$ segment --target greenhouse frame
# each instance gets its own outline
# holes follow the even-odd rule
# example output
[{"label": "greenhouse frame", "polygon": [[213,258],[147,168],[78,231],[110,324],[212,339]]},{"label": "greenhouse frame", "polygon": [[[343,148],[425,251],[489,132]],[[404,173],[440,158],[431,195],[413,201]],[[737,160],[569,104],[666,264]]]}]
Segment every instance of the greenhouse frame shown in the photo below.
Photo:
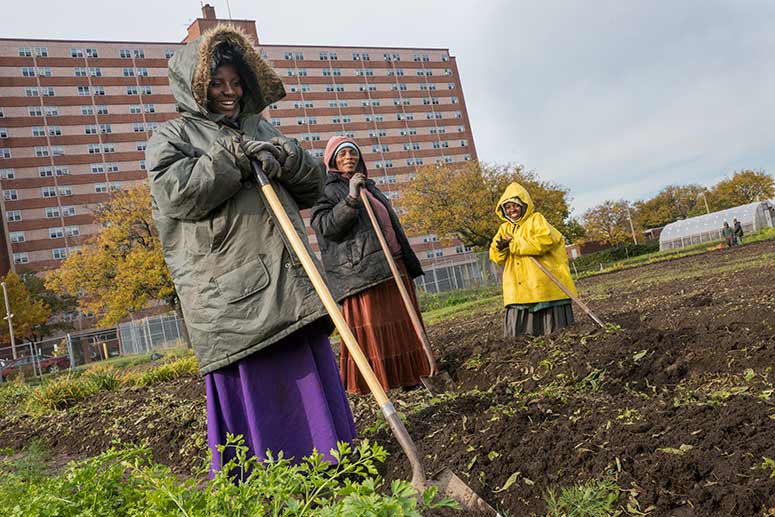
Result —
[{"label": "greenhouse frame", "polygon": [[681,248],[688,246],[722,239],[723,222],[728,222],[731,227],[735,218],[741,222],[744,233],[748,234],[765,228],[775,226],[775,202],[764,201],[751,203],[691,218],[676,221],[665,226],[660,235],[660,251]]}]

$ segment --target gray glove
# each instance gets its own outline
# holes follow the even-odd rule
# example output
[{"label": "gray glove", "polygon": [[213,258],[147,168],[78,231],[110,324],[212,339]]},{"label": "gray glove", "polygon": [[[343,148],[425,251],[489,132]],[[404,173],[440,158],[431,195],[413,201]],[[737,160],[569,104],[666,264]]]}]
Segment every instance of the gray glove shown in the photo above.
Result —
[{"label": "gray glove", "polygon": [[359,199],[360,189],[364,187],[366,183],[366,176],[362,173],[354,173],[349,182],[349,196],[355,199]]},{"label": "gray glove", "polygon": [[281,136],[271,138],[270,141],[275,147],[279,154],[278,159],[282,167],[282,172],[284,176],[292,175],[297,171],[302,159],[303,150],[297,140]]},{"label": "gray glove", "polygon": [[[242,144],[243,151],[250,160],[254,160],[260,163],[262,169],[269,179],[273,179],[279,177],[281,170],[279,160],[281,157],[281,153],[272,143],[263,141],[251,140],[245,140]],[[250,175],[252,178],[252,170]]]}]

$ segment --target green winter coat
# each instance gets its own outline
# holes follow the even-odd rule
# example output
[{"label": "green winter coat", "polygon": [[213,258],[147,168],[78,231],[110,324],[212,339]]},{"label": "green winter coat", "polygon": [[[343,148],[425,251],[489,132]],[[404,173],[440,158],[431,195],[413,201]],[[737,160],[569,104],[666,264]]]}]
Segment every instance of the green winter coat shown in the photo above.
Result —
[{"label": "green winter coat", "polygon": [[[260,114],[263,108],[285,96],[281,80],[258,54],[244,34],[230,27],[219,26],[184,47],[169,61],[169,81],[181,115],[157,129],[148,143],[146,158],[153,204],[153,217],[158,228],[166,262],[175,284],[187,328],[203,374],[235,362],[274,343],[298,329],[326,315],[324,308],[252,177],[250,165],[239,144],[243,134],[251,139],[266,141],[279,134]],[[210,76],[209,65],[214,49],[222,42],[228,42],[241,52],[254,77],[241,77],[244,90],[238,128],[204,108]],[[312,206],[322,191],[325,173],[322,162],[306,153],[286,183],[273,185],[298,233],[309,249],[306,233],[299,210]]]}]

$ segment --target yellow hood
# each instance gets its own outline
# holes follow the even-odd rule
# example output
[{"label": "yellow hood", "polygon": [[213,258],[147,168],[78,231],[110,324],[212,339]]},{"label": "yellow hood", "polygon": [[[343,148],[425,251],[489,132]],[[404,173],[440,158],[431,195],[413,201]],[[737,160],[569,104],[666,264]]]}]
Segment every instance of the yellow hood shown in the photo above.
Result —
[{"label": "yellow hood", "polygon": [[[512,182],[506,189],[501,197],[495,210],[496,213],[500,219],[506,222],[515,223],[524,220],[532,214],[534,210],[534,205],[531,196],[523,186],[516,182]],[[505,214],[503,208],[503,204],[508,201],[517,201],[521,204],[526,205],[526,208],[518,221],[511,221]]]}]

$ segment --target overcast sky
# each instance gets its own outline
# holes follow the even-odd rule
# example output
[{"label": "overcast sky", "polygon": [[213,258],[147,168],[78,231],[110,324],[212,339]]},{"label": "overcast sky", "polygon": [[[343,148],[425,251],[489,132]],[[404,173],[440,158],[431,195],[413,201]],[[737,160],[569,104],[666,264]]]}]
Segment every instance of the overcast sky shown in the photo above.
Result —
[{"label": "overcast sky", "polygon": [[[479,159],[489,162],[518,162],[571,189],[576,214],[606,199],[645,199],[668,184],[702,183],[708,186],[742,168],[775,170],[775,61],[771,57],[775,42],[775,2],[767,0],[515,1],[454,2],[437,0],[345,1],[338,2],[230,0],[232,18],[256,19],[260,40],[268,44],[314,44],[425,47],[445,47],[457,59]],[[55,1],[4,2],[0,25],[1,37],[160,41],[181,41],[189,23],[201,13],[199,0]],[[228,17],[226,0],[213,0],[218,17]]]}]

